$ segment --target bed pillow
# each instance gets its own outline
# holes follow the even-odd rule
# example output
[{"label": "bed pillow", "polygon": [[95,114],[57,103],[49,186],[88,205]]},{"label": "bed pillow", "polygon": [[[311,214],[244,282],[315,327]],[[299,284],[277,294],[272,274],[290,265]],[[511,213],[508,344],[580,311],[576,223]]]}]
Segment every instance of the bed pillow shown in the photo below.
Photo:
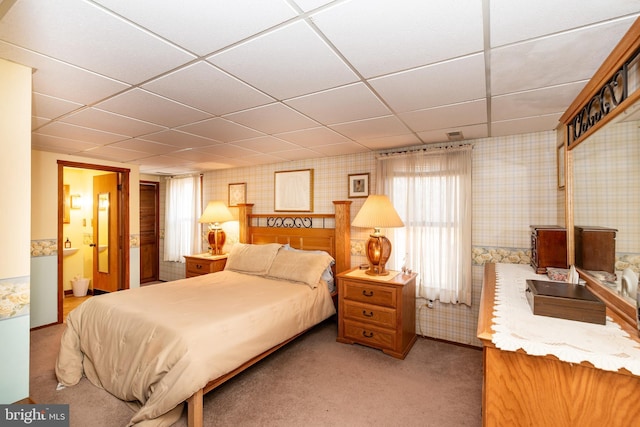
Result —
[{"label": "bed pillow", "polygon": [[[335,283],[333,271],[332,266],[336,263],[333,260],[330,265],[324,270],[322,274],[321,279],[325,281],[329,287],[329,288],[332,293],[335,289]],[[317,250],[313,250],[307,251],[291,247],[288,243],[283,246],[283,249],[294,251],[298,251],[303,252],[319,254],[326,254],[330,256],[326,251]]]},{"label": "bed pillow", "polygon": [[304,283],[313,289],[317,287],[318,283],[321,279],[322,274],[334,260],[327,252],[318,253],[314,253],[307,251],[294,251],[281,249],[276,255],[267,273],[267,277],[295,282]]},{"label": "bed pillow", "polygon": [[258,275],[265,275],[267,272],[282,245],[277,243],[261,244],[253,244],[235,243],[228,255],[225,269],[242,273]]}]

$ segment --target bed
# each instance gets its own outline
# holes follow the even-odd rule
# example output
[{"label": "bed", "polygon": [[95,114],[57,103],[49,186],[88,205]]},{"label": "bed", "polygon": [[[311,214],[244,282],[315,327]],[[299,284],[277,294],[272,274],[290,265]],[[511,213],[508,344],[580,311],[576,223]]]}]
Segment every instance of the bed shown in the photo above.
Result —
[{"label": "bed", "polygon": [[172,425],[180,416],[186,401],[189,426],[202,426],[203,395],[283,346],[335,313],[335,297],[326,278],[328,268],[334,273],[349,269],[349,201],[334,202],[335,214],[319,214],[290,217],[252,214],[252,205],[246,204],[239,207],[240,242],[231,249],[224,271],[162,284],[102,295],[88,300],[69,314],[56,365],[56,374],[62,386],[73,386],[85,376],[95,385],[134,405],[136,410],[129,425],[144,426]]}]

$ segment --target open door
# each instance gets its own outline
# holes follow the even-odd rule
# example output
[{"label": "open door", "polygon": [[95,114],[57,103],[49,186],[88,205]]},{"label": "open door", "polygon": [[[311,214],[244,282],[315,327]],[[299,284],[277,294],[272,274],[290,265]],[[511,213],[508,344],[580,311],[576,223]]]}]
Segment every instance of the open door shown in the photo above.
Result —
[{"label": "open door", "polygon": [[119,274],[118,261],[120,252],[119,237],[119,205],[120,199],[118,183],[118,176],[115,172],[102,175],[93,176],[93,247],[94,251],[93,262],[93,274],[94,292],[113,292],[119,290]]}]

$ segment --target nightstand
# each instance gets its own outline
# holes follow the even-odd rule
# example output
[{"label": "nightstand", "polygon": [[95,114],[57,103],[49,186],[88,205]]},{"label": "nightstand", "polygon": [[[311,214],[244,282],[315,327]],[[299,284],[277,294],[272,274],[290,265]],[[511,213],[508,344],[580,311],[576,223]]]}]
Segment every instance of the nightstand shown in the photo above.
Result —
[{"label": "nightstand", "polygon": [[404,274],[392,270],[388,276],[369,276],[363,271],[356,268],[337,275],[338,285],[338,342],[349,344],[356,343],[376,348],[396,358],[404,359],[416,340],[415,325],[416,320],[415,303],[416,274]]},{"label": "nightstand", "polygon": [[186,278],[207,274],[224,270],[225,264],[226,266],[227,255],[213,255],[206,253],[183,257],[186,259]]}]

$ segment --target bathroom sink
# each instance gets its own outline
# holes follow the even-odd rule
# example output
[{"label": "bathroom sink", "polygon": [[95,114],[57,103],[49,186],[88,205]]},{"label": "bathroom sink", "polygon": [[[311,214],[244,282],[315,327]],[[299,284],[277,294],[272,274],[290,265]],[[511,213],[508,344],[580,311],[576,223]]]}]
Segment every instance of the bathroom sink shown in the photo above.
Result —
[{"label": "bathroom sink", "polygon": [[67,256],[75,254],[78,250],[80,248],[64,248],[63,251],[64,256]]}]

